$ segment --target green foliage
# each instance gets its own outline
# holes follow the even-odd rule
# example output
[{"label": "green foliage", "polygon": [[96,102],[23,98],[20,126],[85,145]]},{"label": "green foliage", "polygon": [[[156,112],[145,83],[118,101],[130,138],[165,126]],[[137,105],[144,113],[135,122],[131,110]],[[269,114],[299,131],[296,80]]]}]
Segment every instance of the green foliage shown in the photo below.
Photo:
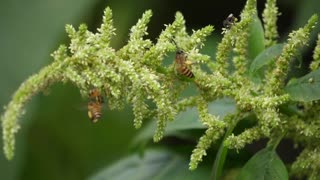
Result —
[{"label": "green foliage", "polygon": [[295,101],[309,102],[312,101],[320,99],[320,69],[318,69],[300,78],[296,79],[291,79],[287,86],[285,87],[285,91],[289,94],[291,99]]},{"label": "green foliage", "polygon": [[[288,41],[284,45],[276,44],[278,35],[276,24],[278,13],[274,0],[268,0],[263,15],[264,29],[258,16],[255,0],[248,0],[240,15],[241,19],[224,32],[224,36],[218,46],[215,61],[209,56],[200,52],[206,39],[214,29],[211,25],[194,31],[190,36],[187,32],[183,15],[177,11],[174,22],[166,26],[154,43],[149,39],[145,39],[152,14],[150,10],[146,11],[135,25],[131,28],[128,43],[117,51],[109,44],[115,33],[111,9],[107,7],[104,12],[102,25],[94,32],[90,32],[84,23],[76,30],[71,24],[65,27],[71,41],[69,46],[62,45],[52,55],[54,61],[37,74],[32,76],[23,83],[16,92],[1,118],[2,119],[4,150],[7,159],[13,159],[15,136],[19,128],[18,118],[22,115],[25,103],[34,95],[46,89],[56,82],[70,82],[78,88],[83,97],[87,97],[88,92],[93,88],[100,89],[106,97],[108,106],[112,110],[122,110],[125,104],[131,104],[134,117],[133,123],[136,128],[141,128],[145,119],[153,119],[149,126],[136,139],[137,143],[147,141],[153,134],[153,141],[158,142],[166,135],[171,135],[180,130],[197,129],[204,129],[204,133],[200,138],[190,157],[189,169],[195,170],[206,155],[208,149],[224,135],[223,141],[218,152],[214,169],[215,177],[220,177],[227,152],[227,148],[239,150],[256,140],[267,138],[281,140],[282,136],[290,138],[296,143],[308,144],[305,150],[294,164],[294,168],[298,174],[307,171],[313,174],[320,169],[319,165],[304,162],[305,157],[318,143],[320,123],[318,118],[320,106],[316,100],[320,100],[318,80],[319,73],[318,66],[320,41],[318,40],[314,53],[314,61],[311,67],[312,72],[303,77],[285,84],[291,61],[308,42],[309,37],[318,20],[317,15],[313,15],[304,27],[290,33]],[[243,169],[239,177],[241,179],[256,175],[284,179],[288,176],[284,165],[273,150],[265,149],[253,157]],[[162,164],[177,166],[185,163],[183,159],[168,162],[166,158],[167,153],[147,152],[145,162],[134,157],[125,160],[118,165],[124,168],[134,163],[134,168],[128,170],[128,175],[141,168],[150,173],[155,159],[159,158]],[[166,56],[181,49],[184,51],[186,60],[196,78],[190,79],[176,72],[174,59],[170,65],[162,65]],[[253,114],[255,125],[235,135],[232,130],[246,114]],[[301,113],[286,114],[279,108],[291,104],[296,105],[302,101],[304,108]],[[214,103],[220,102],[219,106],[225,106],[223,99],[232,100],[230,107],[223,110],[213,108]],[[196,89],[196,93],[183,97],[182,93],[189,87]],[[101,176],[107,176],[118,171],[117,167],[104,171]],[[160,177],[167,177],[166,169],[157,169],[163,172]],[[142,162],[151,166],[138,167]],[[258,76],[260,84],[254,81]],[[256,166],[258,170],[251,173]],[[279,133],[281,138],[276,138]],[[151,175],[140,173],[144,176]]]},{"label": "green foliage", "polygon": [[288,180],[288,174],[285,166],[277,154],[274,150],[269,148],[266,148],[261,150],[252,157],[245,165],[242,169],[238,177],[237,176],[237,180],[258,180],[262,179],[267,180]]},{"label": "green foliage", "polygon": [[281,53],[283,48],[283,44],[276,44],[266,49],[257,56],[253,61],[250,66],[250,71],[249,69],[250,74],[253,78],[257,78],[258,81],[260,81],[263,79],[263,75],[265,74],[266,67],[270,66],[270,65]]},{"label": "green foliage", "polygon": [[248,57],[251,61],[247,62],[248,65],[250,65],[252,61],[252,60],[256,58],[256,56],[260,54],[265,48],[264,30],[261,22],[257,14],[255,14],[251,23],[249,26],[249,35],[250,35],[248,39]]},{"label": "green foliage", "polygon": [[125,158],[107,168],[102,170],[95,175],[88,179],[93,180],[107,179],[114,180],[121,180],[125,179],[138,180],[169,179],[179,180],[183,178],[189,180],[208,179],[210,175],[205,168],[200,168],[196,171],[188,171],[187,166],[187,159],[179,155],[169,151],[163,150],[148,150],[142,158],[137,155],[133,155]]}]

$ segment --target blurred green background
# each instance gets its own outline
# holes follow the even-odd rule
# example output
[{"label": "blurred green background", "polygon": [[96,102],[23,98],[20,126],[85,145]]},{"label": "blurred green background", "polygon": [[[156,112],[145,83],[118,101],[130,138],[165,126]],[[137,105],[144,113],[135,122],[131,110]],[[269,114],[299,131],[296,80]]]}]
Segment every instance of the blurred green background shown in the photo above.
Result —
[{"label": "blurred green background", "polygon": [[[154,14],[151,20],[149,28],[149,38],[154,40],[164,27],[164,25],[173,22],[175,11],[181,11],[186,18],[188,31],[210,24],[214,25],[216,30],[209,40],[206,51],[210,55],[214,55],[214,49],[217,44],[216,39],[220,39],[222,20],[231,13],[239,14],[246,0],[236,1],[232,0],[216,1],[189,1],[159,0],[155,1],[139,0],[134,1],[126,0],[112,0],[108,1],[96,0],[34,0],[30,1],[14,0],[1,0],[0,5],[0,107],[5,106],[10,100],[13,93],[24,80],[31,75],[38,72],[41,68],[53,61],[49,55],[61,44],[67,44],[69,41],[64,30],[65,24],[71,24],[77,27],[81,23],[86,23],[91,31],[95,31],[100,24],[104,8],[109,5],[113,11],[117,35],[113,40],[112,44],[117,49],[126,43],[129,30],[145,10],[152,9]],[[133,137],[138,131],[133,128],[133,116],[129,105],[123,112],[105,110],[102,120],[96,124],[92,124],[87,117],[86,100],[81,98],[77,89],[70,84],[61,84],[53,85],[47,95],[40,94],[33,98],[26,106],[26,113],[20,120],[22,127],[17,137],[16,154],[15,158],[9,162],[4,158],[2,148],[0,154],[0,179],[6,180],[19,179],[85,179],[130,153],[129,145]],[[279,5],[281,14],[278,24],[281,35],[285,38],[291,30],[303,25],[312,14],[320,12],[320,0],[280,0]],[[306,50],[305,59],[310,59],[312,50]],[[314,33],[309,47],[314,47],[316,33]],[[264,1],[258,1],[259,12],[263,9]],[[319,32],[319,28],[314,32]],[[304,62],[306,67],[308,62]],[[2,138],[0,144],[2,146]]]}]

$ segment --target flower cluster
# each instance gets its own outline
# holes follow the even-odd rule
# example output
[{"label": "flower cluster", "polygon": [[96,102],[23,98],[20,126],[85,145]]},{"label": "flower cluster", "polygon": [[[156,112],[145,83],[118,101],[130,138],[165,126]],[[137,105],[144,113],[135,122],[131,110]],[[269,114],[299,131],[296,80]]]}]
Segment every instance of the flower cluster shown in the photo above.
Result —
[{"label": "flower cluster", "polygon": [[[249,50],[251,32],[250,28],[260,22],[257,15],[256,0],[248,0],[240,16],[240,20],[231,25],[230,29],[226,30],[222,39],[218,46],[215,61],[209,56],[199,52],[206,38],[215,29],[210,25],[198,30],[194,30],[190,36],[187,32],[184,19],[181,13],[177,12],[173,24],[166,25],[155,43],[144,37],[147,33],[147,25],[152,15],[150,10],[146,11],[135,25],[131,28],[127,44],[117,51],[110,46],[111,39],[115,34],[111,8],[106,8],[101,26],[96,33],[90,32],[83,23],[77,30],[70,25],[66,25],[66,30],[71,40],[70,46],[61,45],[52,55],[54,61],[37,74],[32,76],[23,83],[16,92],[2,117],[4,151],[7,158],[12,160],[14,149],[15,135],[20,127],[17,120],[22,114],[25,103],[34,95],[56,82],[67,81],[72,83],[79,88],[81,94],[86,97],[91,88],[96,88],[105,93],[109,109],[122,109],[125,103],[131,104],[135,118],[132,122],[136,128],[140,128],[146,118],[154,117],[157,121],[157,127],[154,137],[154,141],[159,141],[164,135],[164,131],[168,121],[172,121],[179,112],[193,106],[198,109],[200,122],[207,128],[191,155],[190,169],[195,169],[206,154],[206,150],[225,133],[227,127],[235,126],[237,122],[243,119],[245,113],[249,113],[254,115],[256,122],[254,126],[237,135],[232,134],[225,138],[224,145],[229,148],[240,149],[250,143],[263,137],[274,139],[277,134],[286,134],[282,136],[293,138],[295,142],[304,144],[306,148],[293,166],[294,172],[315,171],[320,170],[320,165],[313,163],[317,157],[316,152],[319,148],[320,126],[319,114],[320,106],[318,102],[305,102],[303,112],[285,113],[281,111],[280,106],[285,106],[292,102],[290,95],[283,90],[291,59],[296,55],[301,47],[307,44],[309,36],[317,21],[317,15],[312,16],[304,27],[292,32],[281,53],[266,69],[272,69],[267,73],[261,83],[254,82],[249,75],[249,67],[252,60]],[[264,35],[261,41],[263,45],[262,50],[276,44],[278,35],[276,24],[278,13],[275,0],[268,0],[263,14],[264,28]],[[168,54],[173,53],[181,49],[186,53],[192,65],[192,71],[195,78],[184,78],[176,72],[174,62],[167,66],[163,66],[163,61]],[[223,97],[233,98],[237,107],[237,111],[222,118],[210,114],[208,110],[208,103]],[[320,35],[314,53],[314,62],[310,65],[311,71],[317,71],[320,60]],[[190,84],[194,84],[198,91],[197,95],[189,97],[184,97],[180,95]],[[204,70],[200,64],[207,66],[209,70]],[[154,105],[157,108],[151,108],[150,104]]]},{"label": "flower cluster", "polygon": [[[81,94],[86,97],[89,91],[94,88],[98,89],[105,93],[107,97],[108,105],[109,109],[121,109],[126,102],[132,104],[133,110],[135,116],[134,125],[137,128],[141,127],[144,119],[153,116],[157,118],[157,128],[154,137],[154,141],[159,141],[163,136],[164,129],[168,121],[173,120],[179,109],[177,105],[180,93],[186,86],[177,86],[174,82],[179,80],[175,74],[173,64],[167,67],[162,67],[162,62],[167,55],[177,50],[175,42],[188,53],[189,56],[193,58],[194,63],[204,62],[209,60],[209,56],[200,54],[198,49],[203,46],[205,39],[213,30],[213,26],[208,26],[194,32],[191,36],[186,32],[185,21],[181,13],[177,13],[174,22],[166,27],[161,33],[155,44],[149,39],[143,39],[147,32],[147,25],[152,15],[152,11],[146,11],[136,25],[131,28],[129,39],[127,44],[117,51],[110,46],[111,39],[115,34],[115,28],[113,27],[112,12],[110,8],[105,9],[103,19],[103,23],[96,33],[90,32],[85,24],[80,25],[77,31],[72,25],[66,25],[66,30],[71,40],[69,47],[62,45],[52,55],[54,62],[50,65],[42,69],[41,72],[27,79],[20,87],[14,95],[12,100],[9,104],[2,118],[3,135],[5,156],[9,159],[13,158],[14,144],[14,136],[17,132],[19,128],[17,120],[23,112],[23,105],[35,94],[46,88],[52,84],[59,81],[70,82],[79,88]],[[156,109],[149,108],[150,102],[155,105]]]},{"label": "flower cluster", "polygon": [[277,23],[277,18],[279,14],[278,9],[278,8],[276,5],[276,0],[267,0],[265,7],[266,5],[266,7],[263,12],[263,17],[265,33],[265,43],[266,47],[269,47],[277,43],[277,39],[279,35],[278,35],[276,23]]}]

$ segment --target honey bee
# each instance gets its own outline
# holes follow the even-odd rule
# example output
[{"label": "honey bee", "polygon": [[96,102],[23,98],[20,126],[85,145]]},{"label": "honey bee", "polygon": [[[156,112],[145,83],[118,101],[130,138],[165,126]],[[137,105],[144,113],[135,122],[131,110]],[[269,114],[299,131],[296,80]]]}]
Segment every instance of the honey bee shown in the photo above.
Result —
[{"label": "honey bee", "polygon": [[237,18],[232,14],[231,14],[223,21],[223,25],[226,29],[230,29],[234,24],[237,20]]},{"label": "honey bee", "polygon": [[175,68],[177,73],[179,73],[179,74],[189,78],[194,78],[194,74],[193,73],[188,66],[191,64],[189,60],[188,62],[186,59],[186,55],[182,50],[178,50],[176,53],[175,58]]},{"label": "honey bee", "polygon": [[102,108],[102,104],[101,103],[89,101],[88,106],[88,116],[93,123],[95,123],[100,119],[102,114],[101,112]]},{"label": "honey bee", "polygon": [[101,118],[102,112],[101,114],[102,108],[102,104],[104,101],[102,96],[99,90],[97,89],[92,89],[89,93],[88,111],[88,116],[93,123],[95,123]]}]

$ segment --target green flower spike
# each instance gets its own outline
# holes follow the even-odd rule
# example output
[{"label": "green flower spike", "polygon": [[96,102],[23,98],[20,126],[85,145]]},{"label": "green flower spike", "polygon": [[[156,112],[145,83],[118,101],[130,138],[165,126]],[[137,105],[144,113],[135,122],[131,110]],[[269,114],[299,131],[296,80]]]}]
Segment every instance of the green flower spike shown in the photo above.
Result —
[{"label": "green flower spike", "polygon": [[299,50],[302,46],[307,44],[311,30],[315,27],[316,23],[317,23],[318,17],[317,15],[313,15],[308,21],[307,25],[289,34],[289,39],[287,43],[285,45],[280,56],[276,61],[275,68],[271,73],[269,76],[271,78],[269,79],[266,91],[270,94],[275,94],[273,93],[279,94],[281,91],[284,85],[284,81],[288,72],[289,67],[289,63],[290,63],[292,58],[297,54]]},{"label": "green flower spike", "polygon": [[265,8],[262,15],[263,17],[264,26],[265,34],[265,43],[266,47],[269,47],[277,43],[277,39],[279,35],[277,29],[277,20],[279,15],[278,8],[276,5],[276,0],[267,0],[266,5],[265,3]]},{"label": "green flower spike", "polygon": [[318,34],[318,38],[316,48],[315,47],[313,57],[313,61],[310,65],[310,69],[313,71],[317,70],[319,68],[320,60],[320,34]]}]

